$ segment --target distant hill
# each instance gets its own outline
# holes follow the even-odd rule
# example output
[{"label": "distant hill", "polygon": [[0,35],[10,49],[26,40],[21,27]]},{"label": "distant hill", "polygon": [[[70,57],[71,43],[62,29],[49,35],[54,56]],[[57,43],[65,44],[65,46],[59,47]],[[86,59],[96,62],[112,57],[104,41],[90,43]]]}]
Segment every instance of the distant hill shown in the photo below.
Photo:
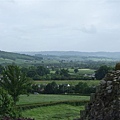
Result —
[{"label": "distant hill", "polygon": [[9,59],[13,60],[18,59],[31,60],[36,60],[41,59],[41,58],[28,55],[24,54],[16,53],[10,52],[0,51],[0,58]]},{"label": "distant hill", "polygon": [[40,52],[22,52],[25,54],[37,56],[43,55],[48,56],[52,55],[53,56],[74,56],[89,57],[101,57],[114,59],[119,60],[120,58],[120,52],[85,52],[71,51],[42,51]]},{"label": "distant hill", "polygon": [[69,51],[50,51],[34,52],[22,52],[16,53],[10,52],[0,51],[0,65],[2,65],[13,64],[13,63],[24,66],[39,65],[48,65],[57,64],[66,63],[71,64],[73,62],[77,64],[77,63],[79,64],[84,62],[85,64],[91,62],[101,62],[101,64],[109,62],[107,63],[111,64],[111,62],[116,62],[120,61],[120,53],[118,52],[86,52]]},{"label": "distant hill", "polygon": [[25,54],[16,53],[10,52],[0,51],[0,64],[7,63],[14,63],[12,62],[17,63],[23,63],[27,61],[33,61],[38,60],[38,61],[42,59],[41,57],[27,55]]}]

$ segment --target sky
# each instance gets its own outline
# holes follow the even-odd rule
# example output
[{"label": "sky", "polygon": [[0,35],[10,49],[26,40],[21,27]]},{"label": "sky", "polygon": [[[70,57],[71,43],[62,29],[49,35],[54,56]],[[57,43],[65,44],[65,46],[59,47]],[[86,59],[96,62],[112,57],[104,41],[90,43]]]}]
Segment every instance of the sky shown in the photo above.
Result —
[{"label": "sky", "polygon": [[109,52],[120,52],[120,0],[0,0],[0,50],[12,52],[17,51],[71,51],[92,52],[104,51]]}]

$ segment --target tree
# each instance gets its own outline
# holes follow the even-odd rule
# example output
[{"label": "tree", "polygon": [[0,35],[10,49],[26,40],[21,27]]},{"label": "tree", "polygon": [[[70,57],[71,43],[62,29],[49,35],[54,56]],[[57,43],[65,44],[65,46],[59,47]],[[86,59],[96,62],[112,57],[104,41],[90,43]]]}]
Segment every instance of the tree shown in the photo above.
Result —
[{"label": "tree", "polygon": [[1,64],[0,66],[0,74],[1,74],[3,70],[3,66]]},{"label": "tree", "polygon": [[59,75],[60,73],[59,69],[58,71],[57,69],[55,72],[56,75]]},{"label": "tree", "polygon": [[108,72],[111,68],[106,66],[106,65],[102,66],[95,72],[95,78],[99,80],[103,79]]},{"label": "tree", "polygon": [[8,93],[8,92],[4,90],[4,89],[0,87],[0,119],[5,120],[9,120],[7,119],[8,118],[4,119],[5,116],[10,116],[8,117],[15,118],[21,116],[20,110],[15,107],[14,108],[14,104],[13,101],[11,97]]},{"label": "tree", "polygon": [[60,74],[61,75],[65,77],[69,77],[69,73],[68,69],[61,69]]},{"label": "tree", "polygon": [[34,78],[34,76],[38,75],[37,74],[35,70],[28,70],[27,75],[27,77]]},{"label": "tree", "polygon": [[45,88],[45,93],[52,94],[58,93],[57,92],[58,88],[58,84],[57,86],[56,82],[51,82],[53,83],[48,83]]},{"label": "tree", "polygon": [[26,67],[21,67],[21,71],[26,74],[27,74],[27,73],[29,69]]},{"label": "tree", "polygon": [[77,93],[84,94],[85,89],[89,87],[88,86],[87,83],[81,82],[80,82],[76,85],[75,86],[75,92]]},{"label": "tree", "polygon": [[15,103],[19,100],[19,96],[22,94],[27,94],[27,92],[31,87],[31,80],[26,77],[24,73],[22,73],[19,67],[15,65],[10,65],[6,67],[3,69],[2,77],[0,81],[0,86],[4,88],[7,92],[8,90],[8,94],[11,95],[11,96],[13,99],[15,105],[17,104]]},{"label": "tree", "polygon": [[75,74],[76,73],[80,71],[76,68],[77,69],[74,69]]},{"label": "tree", "polygon": [[4,116],[8,114],[9,114],[9,113],[11,109],[11,104],[12,106],[11,102],[11,99],[9,95],[8,94],[4,89],[0,88],[0,116]]},{"label": "tree", "polygon": [[46,68],[42,66],[38,66],[37,69],[37,73],[39,76],[43,76],[49,74],[50,73],[49,69]]}]

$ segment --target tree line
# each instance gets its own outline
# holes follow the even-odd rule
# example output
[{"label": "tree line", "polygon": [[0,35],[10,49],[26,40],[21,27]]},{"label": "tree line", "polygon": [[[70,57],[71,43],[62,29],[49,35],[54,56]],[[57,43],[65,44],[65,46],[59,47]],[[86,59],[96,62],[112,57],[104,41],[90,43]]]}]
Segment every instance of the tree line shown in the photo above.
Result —
[{"label": "tree line", "polygon": [[[113,70],[113,68],[106,65],[104,65],[100,66],[95,72],[95,75],[93,76],[86,76],[82,74],[76,74],[80,71],[79,70],[78,68],[73,68],[74,70],[74,74],[70,74],[70,73],[69,69],[65,68],[60,68],[62,69],[58,68],[56,69],[52,68],[48,68],[44,66],[34,66],[24,67],[20,67],[21,71],[22,72],[28,77],[34,80],[91,80],[95,79],[100,80],[111,70]],[[0,67],[0,74],[1,74],[4,68],[1,64]],[[52,72],[51,74],[51,70],[54,70],[53,74]]]},{"label": "tree line", "polygon": [[[85,76],[83,74],[79,75],[81,74],[76,74],[79,72],[78,68],[76,68],[74,69],[74,73],[75,74],[71,75],[69,69],[65,68],[60,68],[54,69],[48,68],[44,66],[34,66],[27,68],[23,67],[25,68],[21,68],[21,71],[27,74],[26,75],[26,76],[32,78],[34,80],[91,80],[95,78],[91,77]],[[51,71],[54,71],[52,74]]]},{"label": "tree line", "polygon": [[76,85],[64,84],[57,84],[56,82],[52,82],[45,85],[43,84],[33,84],[32,87],[31,93],[35,94],[39,94],[37,93],[42,94],[73,94],[86,95],[90,95],[90,93],[94,93],[96,88],[95,86],[90,86],[86,83],[84,82],[80,82]]}]

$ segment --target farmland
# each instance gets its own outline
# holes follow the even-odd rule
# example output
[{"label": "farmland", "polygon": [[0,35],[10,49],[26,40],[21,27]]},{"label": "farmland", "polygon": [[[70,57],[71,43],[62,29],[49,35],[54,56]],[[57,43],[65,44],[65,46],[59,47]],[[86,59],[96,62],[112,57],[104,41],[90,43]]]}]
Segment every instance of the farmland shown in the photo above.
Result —
[{"label": "farmland", "polygon": [[[22,106],[26,109],[23,113],[24,118],[25,117],[29,117],[34,118],[37,120],[41,119],[48,120],[54,120],[58,119],[65,120],[72,120],[72,119],[80,117],[79,114],[81,112],[79,111],[84,109],[84,105],[85,105],[84,101],[89,101],[90,97],[90,96],[71,95],[67,94],[69,95],[50,94],[40,94],[34,95],[36,94],[30,94],[30,96],[22,95],[20,96],[20,100],[17,104],[17,105]],[[76,85],[80,82],[87,83],[89,87],[90,86],[95,86],[99,84],[99,80],[35,80],[33,84],[46,85],[54,81],[55,82],[59,85],[63,84],[67,84],[75,86]],[[90,74],[94,74],[94,71],[96,70],[90,69],[78,69],[78,72],[76,73],[75,74],[74,69],[70,68],[68,70],[70,75],[79,75]],[[51,69],[50,70],[50,74],[55,74],[55,71]],[[80,103],[78,104],[76,106],[76,103]],[[31,108],[33,109],[28,109]]]},{"label": "farmland", "polygon": [[84,106],[74,106],[65,104],[61,104],[61,105],[50,106],[44,107],[36,108],[29,110],[24,111],[23,114],[24,117],[28,117],[35,118],[35,120],[73,120],[75,118],[79,118],[80,116],[80,110],[83,110],[84,108]]},{"label": "farmland", "polygon": [[100,60],[96,61],[95,59],[97,59],[93,57],[94,60],[88,57],[68,56],[54,56],[46,55],[38,56],[40,55],[35,56],[23,55],[9,53],[1,52],[0,61],[0,73],[2,76],[2,69],[9,64],[13,64],[13,65],[17,64],[20,68],[21,73],[25,73],[26,77],[33,81],[31,85],[32,89],[29,90],[30,95],[29,96],[25,95],[20,95],[19,100],[17,103],[17,108],[21,107],[23,117],[28,117],[35,118],[35,120],[55,120],[59,119],[64,120],[72,120],[79,117],[80,110],[83,110],[84,108],[85,103],[89,101],[90,97],[90,93],[95,92],[95,86],[99,85],[99,80],[96,80],[95,74],[98,69],[101,65],[106,65],[104,64],[110,65],[110,67],[114,66],[115,61],[110,61],[110,59],[102,62],[101,58],[97,57]]},{"label": "farmland", "polygon": [[[88,96],[69,95],[31,95],[29,96],[24,95],[20,96],[20,102],[19,100],[18,105],[24,105],[29,104],[29,106],[35,104],[35,103],[40,104],[41,104],[41,107],[39,107],[31,109],[26,110],[22,112],[22,114],[24,117],[28,117],[35,118],[37,120],[55,120],[59,119],[64,120],[73,120],[75,118],[79,118],[80,110],[83,110],[84,108],[84,103],[83,105],[82,101],[88,101],[90,97]],[[70,102],[74,103],[76,101],[81,101],[81,104],[76,106],[76,105],[73,104],[73,105],[67,103],[71,103]],[[51,103],[58,103],[59,101],[59,104],[51,105]],[[68,104],[63,103],[66,101],[70,101],[69,102],[65,102]],[[43,105],[44,103],[44,107]]]},{"label": "farmland", "polygon": [[85,96],[73,95],[49,95],[47,94],[43,95],[45,94],[36,95],[30,94],[29,96],[25,95],[21,95],[20,98],[20,100],[17,104],[19,105],[28,104],[41,103],[39,104],[44,103],[56,102],[71,101],[82,101],[89,100],[89,96]]},{"label": "farmland", "polygon": [[[96,71],[95,70],[91,69],[78,69],[78,74],[92,74]],[[71,73],[74,73],[74,69],[69,69],[67,70]]]}]

